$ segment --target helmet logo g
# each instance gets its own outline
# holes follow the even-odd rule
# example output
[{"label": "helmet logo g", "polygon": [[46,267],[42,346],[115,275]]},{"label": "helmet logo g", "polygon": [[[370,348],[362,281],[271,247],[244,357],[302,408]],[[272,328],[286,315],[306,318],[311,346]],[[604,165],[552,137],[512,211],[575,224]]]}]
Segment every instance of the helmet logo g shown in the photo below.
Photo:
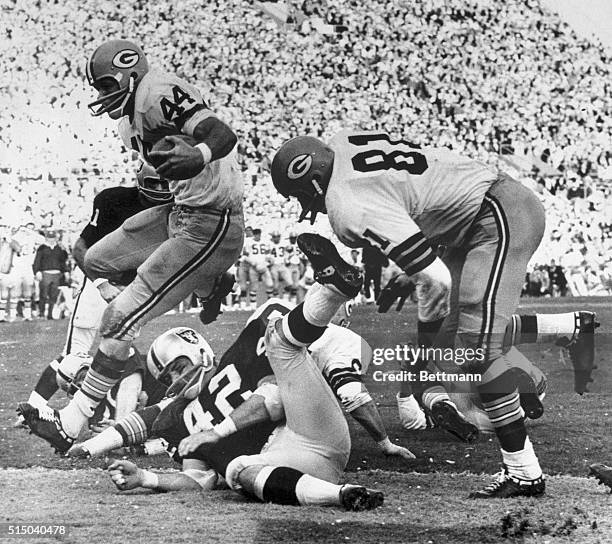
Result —
[{"label": "helmet logo g", "polygon": [[113,66],[122,69],[130,68],[134,66],[138,63],[139,59],[139,55],[136,51],[129,49],[124,49],[116,54],[113,58],[112,61]]},{"label": "helmet logo g", "polygon": [[295,157],[289,164],[287,170],[287,175],[289,179],[294,180],[299,178],[303,176],[310,170],[312,163],[312,159],[311,155],[307,154],[303,154]]}]

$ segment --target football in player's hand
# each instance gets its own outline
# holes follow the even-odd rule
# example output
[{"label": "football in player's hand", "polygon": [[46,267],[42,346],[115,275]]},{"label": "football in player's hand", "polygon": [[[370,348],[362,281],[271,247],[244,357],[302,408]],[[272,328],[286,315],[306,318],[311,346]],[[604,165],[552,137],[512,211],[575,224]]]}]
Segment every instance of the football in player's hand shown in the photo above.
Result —
[{"label": "football in player's hand", "polygon": [[[155,156],[155,152],[162,151],[170,151],[175,147],[176,143],[174,138],[178,138],[186,143],[190,146],[194,146],[198,143],[193,137],[184,134],[176,135],[171,138],[167,137],[162,138],[153,145],[148,155],[149,163],[156,168],[160,166],[165,160],[165,158]],[[151,156],[151,152],[153,152],[153,156]]]}]

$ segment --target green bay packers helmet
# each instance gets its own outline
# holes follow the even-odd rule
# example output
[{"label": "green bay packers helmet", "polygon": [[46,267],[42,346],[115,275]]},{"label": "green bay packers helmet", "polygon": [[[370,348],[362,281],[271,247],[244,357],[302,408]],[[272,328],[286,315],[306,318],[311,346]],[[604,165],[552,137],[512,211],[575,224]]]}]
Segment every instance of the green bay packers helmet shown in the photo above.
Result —
[{"label": "green bay packers helmet", "polygon": [[[167,331],[155,339],[147,354],[147,367],[152,376],[159,382],[169,387],[166,395],[178,394],[192,383],[204,384],[204,376],[210,373],[211,377],[216,365],[214,352],[204,337],[193,329],[186,327],[176,327]],[[173,379],[172,374],[176,373],[180,365],[180,375]],[[185,360],[189,361],[188,365],[183,364]]]},{"label": "green bay packers helmet", "polygon": [[354,302],[352,299],[342,304],[331,320],[331,323],[342,327],[349,328],[351,322],[350,318],[352,314],[354,306]]},{"label": "green bay packers helmet", "polygon": [[272,180],[275,187],[280,194],[287,198],[292,196],[297,198],[300,203],[302,210],[298,222],[308,218],[313,225],[315,220],[317,212],[325,212],[325,195],[333,169],[334,151],[316,138],[308,136],[298,136],[284,143],[273,158],[271,169]]},{"label": "green bay packers helmet", "polygon": [[[113,118],[117,119],[125,114],[124,109],[135,91],[138,84],[149,70],[149,65],[142,49],[132,41],[121,40],[109,40],[98,47],[90,57],[86,66],[86,73],[89,85],[95,87],[100,93],[99,98],[88,105],[93,115],[97,116],[107,113]],[[113,85],[114,90],[106,91],[105,80],[113,80],[118,85]]]},{"label": "green bay packers helmet", "polygon": [[169,188],[168,180],[161,178],[154,168],[143,161],[137,171],[137,182],[138,190],[146,200],[158,204],[166,203],[172,201],[173,195]]}]

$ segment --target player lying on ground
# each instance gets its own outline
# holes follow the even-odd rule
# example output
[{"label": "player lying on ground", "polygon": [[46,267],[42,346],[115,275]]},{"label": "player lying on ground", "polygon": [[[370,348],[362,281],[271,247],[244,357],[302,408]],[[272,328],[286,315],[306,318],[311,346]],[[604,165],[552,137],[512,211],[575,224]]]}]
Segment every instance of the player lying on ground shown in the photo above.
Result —
[{"label": "player lying on ground", "polygon": [[[302,235],[302,250],[310,257],[316,269],[334,272],[321,281],[331,281],[344,290],[344,294],[334,287],[318,286],[309,291],[305,302],[290,312],[282,305],[270,303],[259,309],[234,345],[224,354],[216,374],[193,402],[184,394],[156,413],[151,409],[134,415],[132,424],[120,422],[97,437],[70,450],[70,455],[80,455],[84,452],[99,453],[137,435],[140,440],[148,420],[154,419],[153,429],[172,444],[178,444],[178,454],[184,458],[184,473],[177,475],[156,475],[142,471],[130,463],[120,461],[111,465],[112,477],[121,490],[142,485],[167,490],[188,487],[212,488],[217,480],[208,472],[211,466],[225,476],[230,488],[241,489],[263,500],[293,504],[342,504],[352,509],[377,506],[383,495],[357,487],[336,485],[348,459],[350,444],[347,425],[336,398],[312,358],[326,353],[332,362],[330,375],[342,368],[334,354],[339,328],[325,329],[339,307],[358,292],[361,285],[361,277],[357,271],[342,261],[329,241],[316,236]],[[264,434],[252,432],[284,416],[285,424],[276,428],[264,449],[258,453],[271,428],[263,428]],[[348,383],[355,382],[348,376],[355,371],[351,366],[342,370]],[[395,446],[391,453],[412,457],[405,449]],[[349,396],[351,392],[340,383],[337,388],[341,396]],[[269,364],[274,370],[278,386],[269,381]],[[354,401],[364,401],[363,390],[353,392]],[[317,349],[313,343],[328,334],[330,338]],[[220,381],[217,376],[234,376],[232,381]],[[114,434],[116,443],[101,444]],[[375,426],[378,418],[363,414]],[[389,442],[386,438],[380,446],[386,451]],[[261,339],[268,320],[265,342]],[[256,390],[248,397],[248,386]],[[231,411],[230,398],[237,407]],[[313,351],[313,356],[305,348],[308,344]],[[245,449],[255,450],[248,456]]]},{"label": "player lying on ground", "polygon": [[[483,351],[484,359],[462,366],[463,371],[481,375],[478,392],[495,431],[501,450],[502,472],[490,486],[472,494],[473,498],[486,498],[541,495],[546,490],[542,470],[526,431],[523,414],[542,406],[534,390],[522,398],[518,392],[533,388],[533,382],[516,361],[525,357],[515,348],[503,350],[503,337],[508,321],[517,308],[528,263],[542,239],[545,223],[544,209],[534,193],[504,173],[493,171],[484,164],[444,148],[422,147],[381,132],[360,132],[344,130],[333,137],[328,145],[315,138],[301,135],[284,143],[272,159],[271,172],[274,185],[284,197],[297,197],[302,207],[301,220],[309,216],[313,223],[318,212],[327,213],[334,233],[348,247],[374,245],[415,281],[418,304],[418,346],[453,349],[457,337],[465,348]],[[442,259],[434,251],[439,245],[446,248]],[[538,402],[535,407],[527,405],[528,401]]]}]

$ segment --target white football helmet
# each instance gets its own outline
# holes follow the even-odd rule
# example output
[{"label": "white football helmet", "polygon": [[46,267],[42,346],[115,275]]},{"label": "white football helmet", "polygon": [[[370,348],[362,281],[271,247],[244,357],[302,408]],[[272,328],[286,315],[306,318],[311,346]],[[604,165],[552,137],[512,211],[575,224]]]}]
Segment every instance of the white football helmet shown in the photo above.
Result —
[{"label": "white football helmet", "polygon": [[[215,356],[213,350],[203,336],[193,329],[186,327],[176,327],[167,331],[155,339],[147,354],[147,367],[152,376],[158,381],[169,388],[167,392],[168,397],[179,393],[196,382],[201,386],[206,381],[205,376],[210,378],[216,366]],[[175,364],[179,358],[183,361],[186,357],[192,364],[183,371],[177,379],[172,380],[171,371],[176,369]]]},{"label": "white football helmet", "polygon": [[81,378],[80,382],[89,368],[93,359],[88,353],[70,353],[63,358],[56,371],[56,381],[58,386],[72,397],[80,385],[76,379],[78,374]]}]

